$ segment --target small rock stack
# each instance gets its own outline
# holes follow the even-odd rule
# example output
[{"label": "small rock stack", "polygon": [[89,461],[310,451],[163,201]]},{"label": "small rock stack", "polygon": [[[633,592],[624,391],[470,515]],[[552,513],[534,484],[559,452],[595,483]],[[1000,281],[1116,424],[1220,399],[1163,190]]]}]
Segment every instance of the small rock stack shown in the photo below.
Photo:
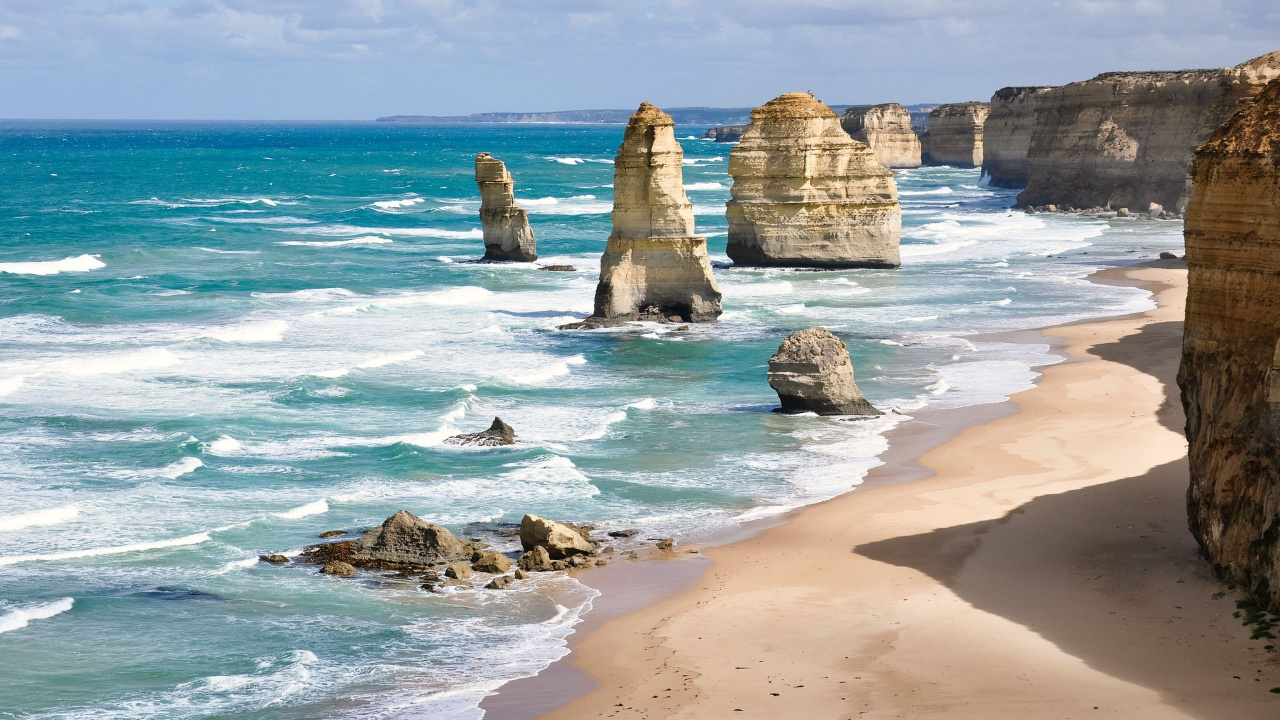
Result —
[{"label": "small rock stack", "polygon": [[531,262],[537,259],[536,242],[528,221],[527,212],[516,204],[513,192],[514,182],[503,162],[486,153],[478,153],[475,159],[475,178],[481,194],[481,207],[480,212],[483,236],[486,251],[483,259],[487,261],[506,261]]},{"label": "small rock stack", "polygon": [[889,168],[917,168],[922,164],[921,145],[918,135],[912,130],[910,113],[905,106],[897,103],[887,103],[878,105],[851,107],[846,109],[841,119],[842,128],[854,139],[868,145],[879,162]]},{"label": "small rock stack", "polygon": [[849,354],[844,343],[825,328],[814,327],[796,332],[786,338],[769,361],[768,382],[778,394],[782,405],[780,411],[786,413],[814,412],[820,415],[882,415],[883,413],[870,404],[857,387]]}]

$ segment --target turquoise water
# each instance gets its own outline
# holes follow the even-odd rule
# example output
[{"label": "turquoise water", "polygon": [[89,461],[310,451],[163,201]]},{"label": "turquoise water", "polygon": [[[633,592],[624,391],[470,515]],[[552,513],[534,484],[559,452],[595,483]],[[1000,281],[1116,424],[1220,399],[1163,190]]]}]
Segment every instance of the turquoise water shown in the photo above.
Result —
[{"label": "turquoise water", "polygon": [[[542,575],[505,593],[469,590],[430,595],[393,578],[334,579],[303,566],[260,566],[258,553],[295,552],[324,530],[368,527],[400,508],[515,552],[517,545],[493,532],[529,513],[688,541],[856,487],[886,445],[883,433],[918,410],[996,402],[1030,385],[1047,347],[965,340],[965,336],[1151,308],[1148,293],[1085,282],[1096,266],[1181,250],[1181,223],[1028,215],[1006,211],[1016,193],[982,187],[975,170],[928,168],[897,173],[904,207],[903,269],[806,272],[733,268],[724,254],[727,145],[685,138],[685,182],[725,296],[722,320],[682,333],[657,325],[567,334],[554,327],[590,313],[599,257],[607,237],[618,126],[392,127],[371,125],[9,124],[0,128],[0,448],[0,717],[79,718],[476,718],[478,700],[507,679],[529,675],[564,653],[564,639],[595,592],[566,577]],[[773,415],[776,398],[764,380],[767,360],[787,332],[819,323],[847,340],[862,389],[876,405],[901,413],[859,422]],[[540,264],[572,264],[577,273],[539,272],[534,264],[483,265],[472,160],[482,150],[506,161],[539,241]],[[439,444],[449,434],[484,429],[496,414],[516,427],[516,447],[475,450]]]}]

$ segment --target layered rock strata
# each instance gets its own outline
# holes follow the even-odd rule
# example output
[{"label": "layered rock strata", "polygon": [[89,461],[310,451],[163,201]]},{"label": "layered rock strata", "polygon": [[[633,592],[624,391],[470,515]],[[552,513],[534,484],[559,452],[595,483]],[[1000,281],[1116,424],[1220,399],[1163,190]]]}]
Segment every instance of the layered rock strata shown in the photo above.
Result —
[{"label": "layered rock strata", "polygon": [[1248,589],[1263,606],[1280,613],[1280,309],[1280,80],[1270,82],[1252,107],[1235,116],[1198,149],[1193,166],[1193,188],[1187,212],[1185,236],[1189,277],[1182,362],[1178,379],[1185,411],[1191,481],[1187,497],[1190,529],[1205,550],[1220,578]]},{"label": "layered rock strata", "polygon": [[899,249],[901,214],[893,173],[878,161],[868,145],[854,140],[842,129],[837,114],[808,93],[786,93],[751,111],[752,121],[730,154],[729,173],[733,178],[732,198],[727,205],[728,233],[727,252],[737,265],[763,266],[840,267],[896,267],[900,264]]},{"label": "layered rock strata", "polygon": [[995,93],[989,102],[989,113],[984,121],[982,137],[982,172],[991,186],[1003,188],[1020,188],[1026,186],[1028,173],[1028,154],[1031,141],[1035,108],[1037,100],[1053,88],[1046,86],[1004,87]]},{"label": "layered rock strata", "polygon": [[486,153],[479,153],[475,159],[475,177],[481,196],[480,214],[485,248],[484,260],[530,262],[537,259],[536,242],[528,221],[527,212],[516,204],[513,192],[514,182],[503,162]]},{"label": "layered rock strata", "polygon": [[922,165],[921,146],[919,138],[911,127],[911,115],[907,108],[897,103],[888,103],[871,106],[851,107],[845,110],[841,118],[841,126],[852,138],[868,145],[879,162],[889,168],[913,168]]},{"label": "layered rock strata", "polygon": [[1029,165],[1027,186],[1017,200],[1020,207],[1054,204],[1061,208],[1122,207],[1139,210],[1154,204],[1177,214],[1185,209],[1190,190],[1189,168],[1196,148],[1237,111],[1245,108],[1269,80],[1280,76],[1280,52],[1274,52],[1231,68],[1166,72],[1116,72],[1054,88],[1038,98],[1028,159]]},{"label": "layered rock strata", "polygon": [[988,103],[981,102],[965,102],[941,105],[930,112],[928,127],[922,139],[922,157],[924,165],[946,165],[958,167],[977,167],[982,165],[984,154],[983,127],[989,111]]},{"label": "layered rock strata", "polygon": [[845,343],[824,328],[814,327],[793,333],[784,340],[776,354],[769,359],[768,382],[777,393],[781,402],[780,411],[785,413],[814,412],[820,415],[879,415],[884,414],[869,403],[856,385],[851,361]]},{"label": "layered rock strata", "polygon": [[705,239],[695,234],[692,207],[685,194],[682,181],[683,152],[674,135],[674,123],[670,116],[646,102],[631,117],[615,160],[613,228],[602,257],[600,279],[596,291],[593,317],[611,320],[630,320],[653,316],[697,322],[713,320],[721,314],[721,294],[713,277]]}]

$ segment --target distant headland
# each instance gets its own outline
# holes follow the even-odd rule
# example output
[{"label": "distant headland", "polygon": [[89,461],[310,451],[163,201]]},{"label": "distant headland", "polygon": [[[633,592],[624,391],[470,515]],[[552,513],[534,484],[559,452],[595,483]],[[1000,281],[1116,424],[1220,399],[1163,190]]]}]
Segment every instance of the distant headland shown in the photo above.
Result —
[{"label": "distant headland", "polygon": [[[380,123],[424,124],[490,123],[497,124],[626,124],[635,109],[594,109],[539,112],[499,112],[479,113],[461,116],[395,115],[375,118]],[[690,125],[744,125],[750,122],[750,107],[721,108],[709,107],[680,107],[665,110],[677,124]],[[919,104],[906,106],[914,113],[922,111],[923,118],[936,104]],[[854,105],[829,105],[838,113]]]}]

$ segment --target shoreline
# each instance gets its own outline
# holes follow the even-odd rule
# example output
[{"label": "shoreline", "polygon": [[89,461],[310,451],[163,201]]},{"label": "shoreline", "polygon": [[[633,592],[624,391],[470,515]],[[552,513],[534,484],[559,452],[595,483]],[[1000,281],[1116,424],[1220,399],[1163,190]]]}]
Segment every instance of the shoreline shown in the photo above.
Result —
[{"label": "shoreline", "polygon": [[[1180,508],[1186,442],[1180,436],[1181,410],[1168,394],[1178,356],[1137,346],[1178,341],[1186,272],[1176,260],[1102,268],[1089,278],[1096,282],[1144,286],[1156,295],[1159,307],[1146,312],[1013,333],[1024,341],[1045,342],[1066,361],[1043,367],[1035,386],[1001,403],[942,411],[895,429],[883,462],[855,491],[775,517],[743,537],[711,548],[673,574],[666,563],[649,563],[671,579],[641,584],[625,578],[635,570],[625,565],[608,576],[589,573],[580,578],[603,592],[569,641],[570,653],[538,675],[509,683],[480,705],[495,720],[588,715],[698,717],[738,710],[776,718],[803,711],[818,717],[970,716],[1021,717],[1033,710],[1071,718],[1075,711],[1126,716],[1209,717],[1195,712],[1230,704],[1239,717],[1273,717],[1280,700],[1265,691],[1280,681],[1280,665],[1230,617],[1234,604],[1197,556],[1181,512],[1167,518],[1169,507]],[[1188,669],[1201,676],[1210,664],[1165,669],[1159,692],[1094,670],[1088,680],[1111,693],[1081,710],[1071,696],[1073,675],[1090,676],[1091,659],[1065,650],[1034,623],[1018,623],[1017,612],[984,612],[955,587],[956,577],[984,556],[982,540],[959,541],[946,536],[946,530],[979,525],[974,537],[1019,524],[1013,519],[1047,499],[1116,483],[1104,467],[1037,482],[1034,475],[1064,475],[1064,470],[1020,457],[998,458],[1002,472],[981,471],[974,461],[1026,442],[1063,460],[1081,461],[1079,455],[1061,453],[1059,440],[1032,431],[1042,421],[1075,426],[1072,436],[1101,447],[1118,438],[1094,437],[1078,426],[1089,417],[1063,417],[1062,407],[1082,377],[1114,389],[1127,389],[1141,411],[1126,413],[1125,428],[1160,446],[1160,463],[1140,447],[1118,455],[1143,472],[1123,480],[1161,475],[1163,550],[1175,545],[1161,570],[1179,575],[1179,617],[1153,627],[1155,645],[1171,642],[1184,652],[1196,644],[1191,638],[1168,639],[1165,624],[1182,625],[1221,665],[1249,665],[1247,679],[1239,672],[1182,682],[1200,687],[1200,693],[1171,688]],[[1007,634],[1017,645],[1049,642],[1042,660],[1070,668],[1070,673],[1038,673],[989,645],[989,640],[957,644],[965,623],[986,625],[1010,622]],[[935,601],[957,616],[938,626],[938,613],[919,612]],[[892,532],[873,532],[863,524],[884,525],[885,508],[895,508]],[[894,533],[929,515],[920,535],[899,538]],[[964,500],[964,510],[938,506],[938,492]],[[1115,646],[1115,655],[1152,655],[1146,650]],[[850,565],[847,583],[832,580],[840,565]],[[762,628],[749,639],[734,636],[743,627]],[[1016,557],[1027,540],[999,552]],[[1133,609],[1122,605],[1101,612],[1112,615]],[[1012,442],[992,441],[993,433],[1017,438]],[[1152,625],[1127,616],[1123,625]],[[892,546],[893,559],[876,550]],[[610,608],[611,597],[630,599]],[[913,637],[905,650],[896,639]],[[1084,621],[1079,633],[1095,635]]]}]

